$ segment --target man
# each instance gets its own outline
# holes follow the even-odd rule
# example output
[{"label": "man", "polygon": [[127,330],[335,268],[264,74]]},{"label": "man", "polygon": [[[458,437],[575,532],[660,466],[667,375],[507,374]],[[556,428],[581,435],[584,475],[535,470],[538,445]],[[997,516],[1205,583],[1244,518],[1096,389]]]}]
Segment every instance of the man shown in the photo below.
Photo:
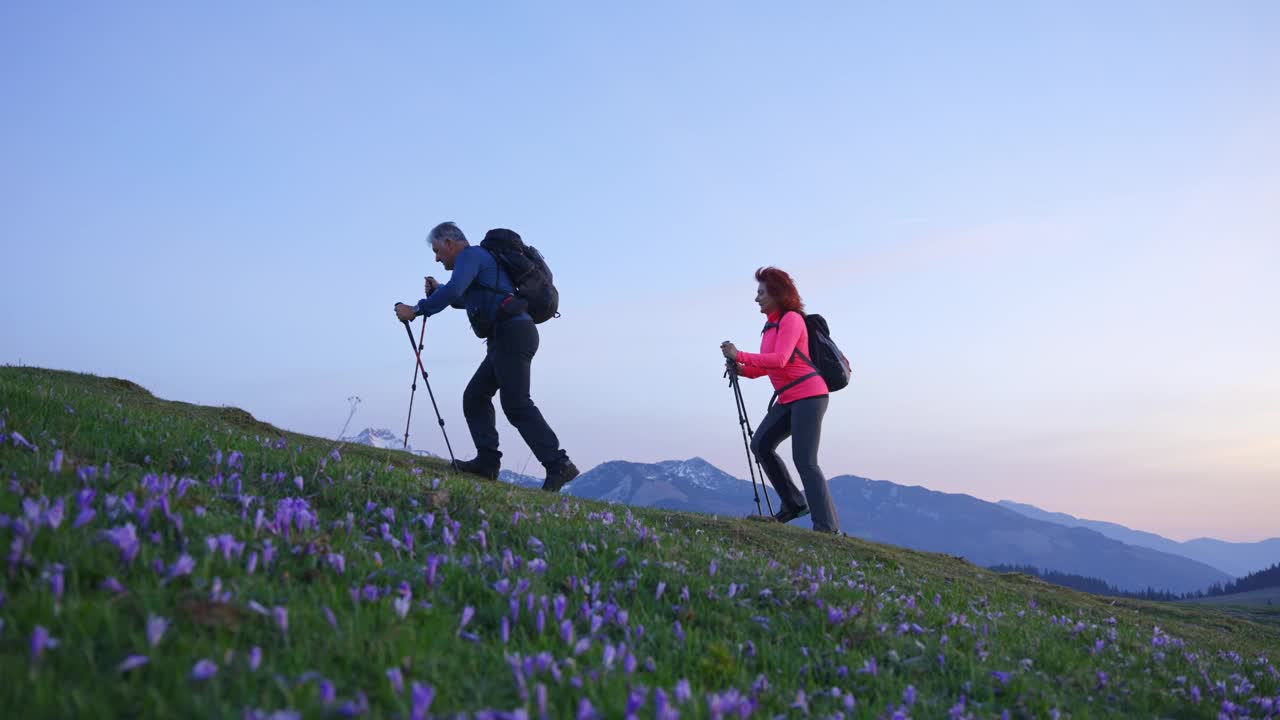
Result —
[{"label": "man", "polygon": [[509,312],[509,306],[519,307],[510,278],[491,253],[479,246],[470,246],[463,232],[452,222],[443,222],[432,229],[428,237],[437,261],[453,273],[448,283],[442,286],[432,277],[425,278],[427,297],[414,306],[397,302],[394,310],[399,321],[410,321],[418,316],[431,316],[451,307],[466,310],[473,331],[487,342],[486,355],[462,395],[464,414],[477,451],[475,460],[454,462],[455,469],[497,480],[501,455],[492,398],[498,392],[505,415],[547,470],[543,490],[557,492],[580,473],[560,446],[557,438],[530,397],[531,362],[539,346],[539,334],[533,319],[525,311]]}]

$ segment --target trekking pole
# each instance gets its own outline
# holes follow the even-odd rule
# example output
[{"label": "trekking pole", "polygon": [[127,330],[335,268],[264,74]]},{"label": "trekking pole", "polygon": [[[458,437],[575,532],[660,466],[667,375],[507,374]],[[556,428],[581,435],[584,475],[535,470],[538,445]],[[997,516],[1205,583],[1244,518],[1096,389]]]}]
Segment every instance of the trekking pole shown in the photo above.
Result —
[{"label": "trekking pole", "polygon": [[[727,359],[724,376],[729,378],[729,382],[734,392],[739,423],[747,456],[749,473],[752,481],[754,498],[758,514],[764,516],[760,504],[760,491],[764,492],[765,502],[772,516],[773,511],[765,483],[765,474],[757,459],[753,458],[750,449],[750,443],[753,438],[753,431],[747,418],[745,405],[739,383],[736,362]],[[759,490],[756,485],[756,468],[760,469]]]},{"label": "trekking pole", "polygon": [[[416,380],[418,376],[417,370],[415,366],[412,373],[411,395],[405,432],[404,436],[403,447],[407,450],[414,399],[416,392]],[[417,345],[417,349],[419,356],[424,346],[423,342],[425,334],[426,317],[424,315]]]},{"label": "trekking pole", "polygon": [[455,460],[445,428],[445,423],[440,414],[429,381],[428,374],[422,362],[419,347],[415,345],[411,330],[408,321],[402,321],[411,344],[417,358],[417,366],[420,371],[430,398],[449,453],[451,465]]}]

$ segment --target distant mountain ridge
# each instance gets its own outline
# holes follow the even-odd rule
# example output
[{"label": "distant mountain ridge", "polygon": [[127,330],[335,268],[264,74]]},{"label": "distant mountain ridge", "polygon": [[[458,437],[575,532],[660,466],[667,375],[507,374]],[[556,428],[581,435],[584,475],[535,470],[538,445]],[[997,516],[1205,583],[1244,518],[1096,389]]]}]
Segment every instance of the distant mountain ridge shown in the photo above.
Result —
[{"label": "distant mountain ridge", "polygon": [[[1147,548],[1131,546],[1086,528],[1072,528],[1030,518],[998,505],[966,495],[949,494],[846,475],[829,480],[844,530],[852,535],[911,548],[962,556],[979,565],[1029,565],[1103,579],[1119,588],[1136,591],[1151,588],[1179,593],[1206,589],[1209,585],[1230,581],[1229,575],[1203,563]],[[609,461],[586,472],[565,488],[565,493],[582,498],[730,516],[744,516],[755,512],[752,486],[700,458],[652,463]],[[777,510],[777,493],[769,491]]]},{"label": "distant mountain ridge", "polygon": [[1030,518],[1000,506],[968,495],[943,493],[916,486],[909,487],[847,475],[829,480],[841,520],[851,534],[917,549],[959,555],[979,565],[1032,565],[1039,568],[1098,578],[1121,589],[1137,591],[1151,588],[1179,593],[1200,590],[1229,579],[1228,575],[1208,565],[1179,556],[1125,544],[1089,529],[1068,527]]},{"label": "distant mountain ridge", "polygon": [[[1108,536],[1097,530],[1029,516],[1024,512],[966,495],[941,493],[917,486],[909,487],[844,474],[829,480],[843,529],[851,535],[911,548],[961,556],[978,565],[1023,565],[1098,578],[1121,589],[1138,591],[1150,588],[1184,594],[1231,581],[1231,576],[1208,563]],[[756,512],[752,484],[728,474],[700,457],[651,463],[608,461],[588,470],[565,488],[565,494],[588,499],[729,516],[744,516]],[[388,430],[367,429],[345,441],[400,450],[404,441]],[[503,469],[500,480],[523,487],[540,488],[542,479]],[[777,494],[770,487],[769,494],[778,510]]]},{"label": "distant mountain ridge", "polygon": [[1028,517],[1071,527],[1085,527],[1125,543],[1186,557],[1219,569],[1233,577],[1242,577],[1252,572],[1264,569],[1280,560],[1280,537],[1249,543],[1230,542],[1209,538],[1202,538],[1180,542],[1153,533],[1135,530],[1115,523],[1077,518],[1065,513],[1046,511],[1035,506],[1002,499],[998,504]]}]

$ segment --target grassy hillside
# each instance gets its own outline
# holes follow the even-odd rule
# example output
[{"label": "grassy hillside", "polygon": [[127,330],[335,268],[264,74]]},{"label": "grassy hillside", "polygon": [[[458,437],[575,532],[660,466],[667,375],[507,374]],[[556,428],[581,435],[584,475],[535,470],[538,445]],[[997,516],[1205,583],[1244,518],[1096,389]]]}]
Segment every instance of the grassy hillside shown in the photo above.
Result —
[{"label": "grassy hillside", "polygon": [[23,717],[106,717],[380,716],[571,717],[880,716],[1050,716],[1186,717],[1272,713],[1280,691],[1277,629],[1205,608],[1093,597],[1019,575],[1002,576],[949,557],[739,520],[603,505],[457,476],[416,457],[281,432],[238,410],[167,402],[126,381],[27,368],[0,368],[0,536],[6,556],[0,587],[0,702]]},{"label": "grassy hillside", "polygon": [[1208,605],[1244,605],[1275,606],[1280,610],[1280,587],[1274,587],[1257,590],[1185,600],[1189,603]]},{"label": "grassy hillside", "polygon": [[[1268,623],[1280,628],[1280,586],[1224,595],[1184,600],[1179,602],[1206,607],[1212,607],[1221,612],[1262,623]],[[1273,655],[1280,654],[1274,651]]]}]

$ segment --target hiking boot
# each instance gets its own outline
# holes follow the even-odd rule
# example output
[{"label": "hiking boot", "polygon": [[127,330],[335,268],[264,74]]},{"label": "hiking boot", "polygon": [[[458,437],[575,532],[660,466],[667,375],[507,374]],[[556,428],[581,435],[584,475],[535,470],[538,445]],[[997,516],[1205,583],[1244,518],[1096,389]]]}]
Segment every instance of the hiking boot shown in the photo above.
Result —
[{"label": "hiking boot", "polygon": [[542,490],[555,493],[558,493],[564,485],[576,478],[581,473],[570,460],[566,460],[553,471],[548,471]]},{"label": "hiking boot", "polygon": [[795,508],[784,508],[773,516],[776,521],[783,523],[788,523],[795,519],[809,514],[809,509],[806,505]]},{"label": "hiking boot", "polygon": [[490,462],[480,457],[468,461],[458,460],[453,461],[453,467],[458,471],[471,474],[478,475],[489,481],[497,481],[499,472],[499,464],[495,462]]}]

